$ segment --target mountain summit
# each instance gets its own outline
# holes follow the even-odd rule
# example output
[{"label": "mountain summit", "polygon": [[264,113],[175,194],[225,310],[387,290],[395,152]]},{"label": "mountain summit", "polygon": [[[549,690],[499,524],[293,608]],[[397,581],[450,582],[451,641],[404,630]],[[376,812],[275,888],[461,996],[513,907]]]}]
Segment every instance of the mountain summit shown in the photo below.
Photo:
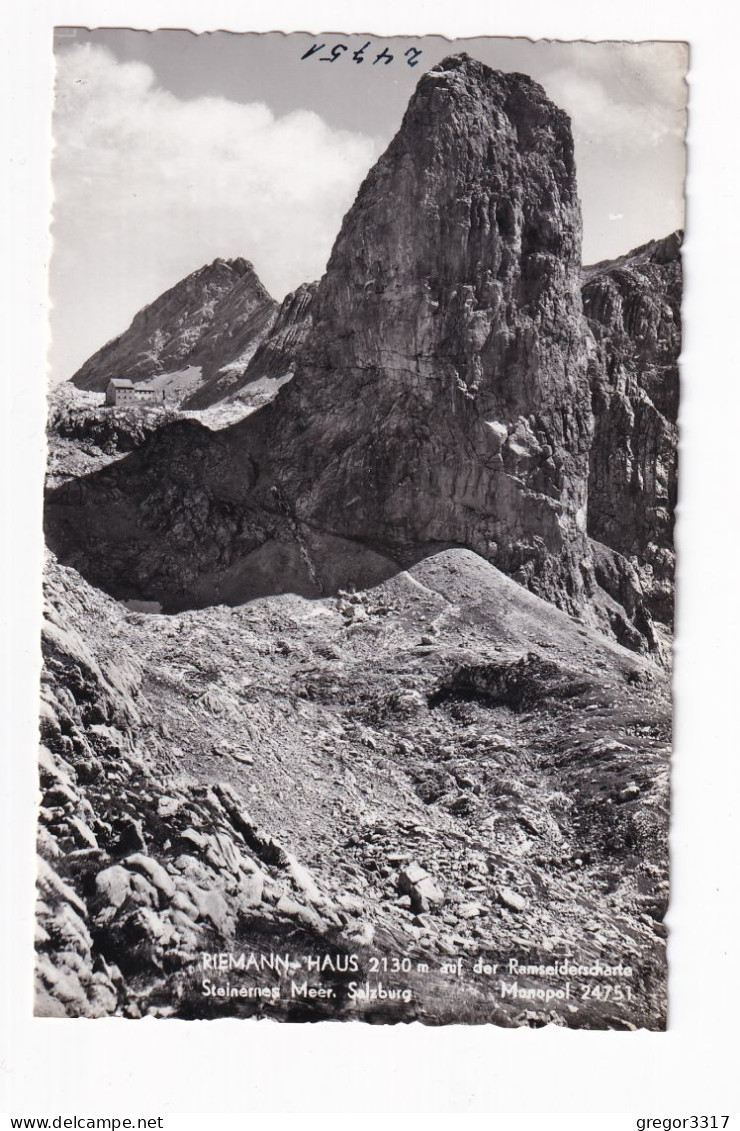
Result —
[{"label": "mountain summit", "polygon": [[72,377],[72,382],[80,389],[103,391],[111,378],[127,378],[137,383],[157,382],[159,386],[189,367],[200,367],[205,383],[227,379],[231,371],[244,369],[276,317],[278,307],[258,278],[251,263],[243,258],[227,260],[219,258],[189,275],[138,312],[127,330],[97,351]]},{"label": "mountain summit", "polygon": [[367,177],[339,233],[313,307],[313,328],[305,350],[306,361],[274,407],[270,432],[278,481],[299,519],[354,539],[369,540],[397,552],[424,544],[464,544],[539,593],[574,611],[582,604],[588,583],[585,515],[591,423],[585,326],[580,297],[581,223],[569,120],[528,76],[496,72],[465,54],[448,58],[422,77],[395,139]]}]

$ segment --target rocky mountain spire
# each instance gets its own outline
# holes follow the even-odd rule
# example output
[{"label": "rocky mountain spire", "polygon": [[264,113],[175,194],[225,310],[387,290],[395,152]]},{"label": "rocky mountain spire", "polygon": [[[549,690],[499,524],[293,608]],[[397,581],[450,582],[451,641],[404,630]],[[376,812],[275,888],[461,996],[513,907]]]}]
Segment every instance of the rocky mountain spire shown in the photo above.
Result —
[{"label": "rocky mountain spire", "polygon": [[465,544],[538,592],[573,610],[582,602],[590,413],[586,344],[580,294],[581,223],[569,119],[528,76],[497,72],[464,54],[448,58],[422,77],[396,137],[367,177],[342,226],[313,307],[314,326],[305,352],[308,359],[276,403],[272,427],[276,474],[298,517],[341,534],[401,550],[436,543]]}]

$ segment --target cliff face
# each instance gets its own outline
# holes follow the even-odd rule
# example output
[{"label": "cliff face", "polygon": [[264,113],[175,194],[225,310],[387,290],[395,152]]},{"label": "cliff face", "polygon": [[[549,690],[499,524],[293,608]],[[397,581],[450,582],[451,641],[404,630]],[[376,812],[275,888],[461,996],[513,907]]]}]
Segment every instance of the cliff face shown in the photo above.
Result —
[{"label": "cliff face", "polygon": [[681,232],[647,244],[620,258],[584,269],[583,308],[597,344],[599,363],[594,369],[593,396],[595,430],[590,459],[588,529],[594,539],[627,558],[636,559],[650,611],[662,621],[672,620],[673,531],[677,489],[677,418],[679,394],[678,360],[681,346],[680,306],[682,293]]},{"label": "cliff face", "polygon": [[128,330],[95,353],[71,379],[81,389],[102,391],[111,377],[127,378],[137,382],[145,382],[162,374],[173,373],[191,366],[203,367],[205,380],[218,379],[219,371],[227,367],[245,368],[258,345],[274,321],[277,306],[260,282],[251,264],[240,258],[232,260],[219,259],[191,274],[138,313]]},{"label": "cliff face", "polygon": [[497,73],[464,55],[444,61],[421,79],[397,137],[369,175],[344,222],[316,296],[313,326],[297,376],[279,395],[271,425],[278,485],[301,521],[399,551],[425,544],[456,543],[468,546],[535,591],[572,610],[582,605],[588,579],[585,515],[590,419],[587,356],[580,298],[580,218],[569,120],[527,76]]}]

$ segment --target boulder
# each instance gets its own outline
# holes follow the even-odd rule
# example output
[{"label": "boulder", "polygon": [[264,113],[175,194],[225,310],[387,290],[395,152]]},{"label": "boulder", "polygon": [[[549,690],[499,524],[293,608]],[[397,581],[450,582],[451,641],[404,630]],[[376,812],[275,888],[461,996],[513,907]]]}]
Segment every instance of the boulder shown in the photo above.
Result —
[{"label": "boulder", "polygon": [[528,907],[528,902],[525,897],[508,887],[501,887],[498,891],[498,899],[501,904],[511,910],[518,912],[524,911]]},{"label": "boulder", "polygon": [[175,894],[175,884],[165,868],[152,858],[139,853],[128,857],[124,862],[128,868],[143,873],[151,882],[156,889],[169,901]]},{"label": "boulder", "polygon": [[429,873],[417,862],[412,862],[399,872],[398,887],[400,893],[409,897],[412,910],[417,913],[423,913],[444,902],[444,894]]}]

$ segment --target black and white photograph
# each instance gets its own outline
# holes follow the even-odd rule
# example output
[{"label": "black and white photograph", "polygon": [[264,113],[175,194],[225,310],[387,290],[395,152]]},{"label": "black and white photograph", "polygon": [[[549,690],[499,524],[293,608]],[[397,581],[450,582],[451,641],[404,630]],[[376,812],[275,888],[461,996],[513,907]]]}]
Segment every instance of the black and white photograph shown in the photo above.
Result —
[{"label": "black and white photograph", "polygon": [[592,41],[215,32],[57,26],[54,35],[50,380],[48,398],[35,1013],[40,1018],[219,1019],[664,1031],[669,1015],[667,948],[675,554],[688,45],[679,41]]}]

